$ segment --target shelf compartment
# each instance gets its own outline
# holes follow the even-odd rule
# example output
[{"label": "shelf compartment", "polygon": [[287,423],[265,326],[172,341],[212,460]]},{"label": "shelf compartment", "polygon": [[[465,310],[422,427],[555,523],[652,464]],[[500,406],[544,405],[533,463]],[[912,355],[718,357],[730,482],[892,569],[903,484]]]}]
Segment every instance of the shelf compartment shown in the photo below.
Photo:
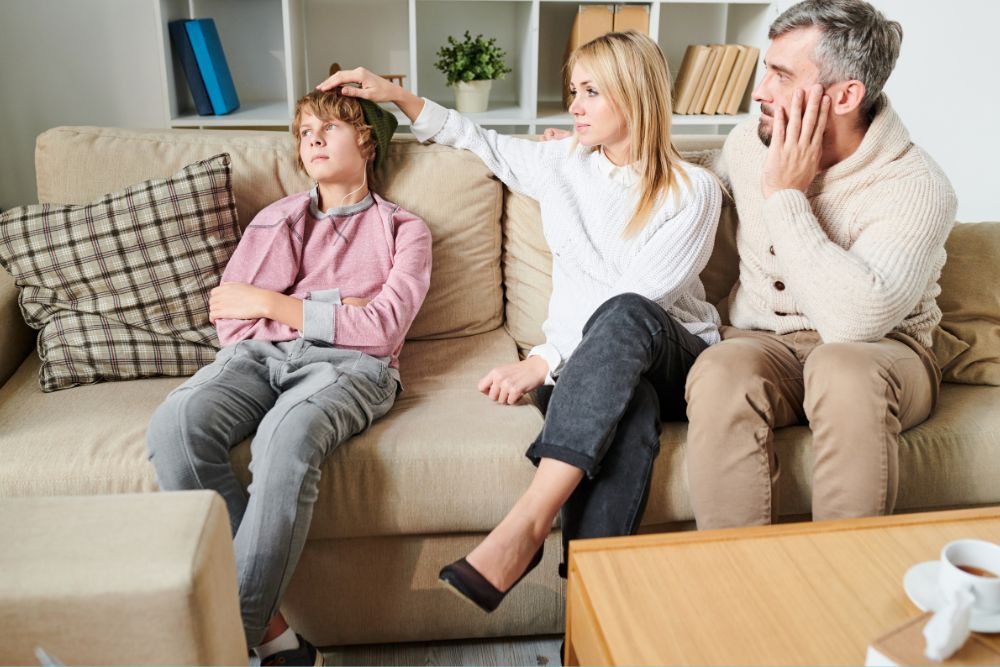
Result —
[{"label": "shelf compartment", "polygon": [[412,90],[407,0],[323,0],[309,2],[305,33],[306,69],[307,89],[315,86],[327,77],[330,64],[337,62],[346,70],[361,66],[377,74],[403,74],[405,88]]},{"label": "shelf compartment", "polygon": [[447,85],[444,74],[433,67],[438,49],[445,45],[449,34],[459,40],[467,29],[473,37],[480,33],[486,38],[496,37],[497,45],[507,53],[507,64],[513,71],[504,79],[494,81],[490,96],[490,110],[473,118],[489,118],[491,125],[494,118],[522,118],[517,124],[525,124],[524,118],[531,115],[535,102],[535,87],[533,73],[536,67],[538,42],[536,13],[537,3],[523,0],[496,0],[487,2],[467,0],[419,0],[412,5],[415,11],[416,59],[416,89],[420,95],[452,108],[455,104],[454,92]]},{"label": "shelf compartment", "polygon": [[[236,3],[225,0],[159,0],[158,7],[164,63],[164,83],[167,93],[167,110],[168,124],[173,127],[262,125],[289,124],[294,101],[305,90],[304,53],[294,53],[288,44],[299,39],[298,28],[302,23],[302,0],[246,0]],[[230,114],[200,116],[196,114],[188,86],[169,39],[168,23],[174,19],[211,18],[215,22],[240,103],[240,108]]]}]

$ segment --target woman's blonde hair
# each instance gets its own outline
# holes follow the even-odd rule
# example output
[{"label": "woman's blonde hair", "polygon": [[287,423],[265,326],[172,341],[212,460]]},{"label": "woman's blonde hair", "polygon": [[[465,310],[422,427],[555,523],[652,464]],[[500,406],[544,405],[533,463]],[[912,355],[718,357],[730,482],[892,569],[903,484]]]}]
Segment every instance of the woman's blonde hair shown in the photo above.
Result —
[{"label": "woman's blonde hair", "polygon": [[679,179],[689,186],[690,182],[684,170],[677,167],[681,158],[671,139],[672,104],[670,75],[666,60],[659,46],[647,36],[632,30],[605,34],[573,50],[566,64],[567,79],[577,63],[586,68],[599,91],[607,95],[626,125],[629,141],[629,163],[635,166],[641,179],[639,199],[634,213],[623,231],[624,238],[632,237],[642,230],[665,194],[669,194],[679,201],[680,193]]}]

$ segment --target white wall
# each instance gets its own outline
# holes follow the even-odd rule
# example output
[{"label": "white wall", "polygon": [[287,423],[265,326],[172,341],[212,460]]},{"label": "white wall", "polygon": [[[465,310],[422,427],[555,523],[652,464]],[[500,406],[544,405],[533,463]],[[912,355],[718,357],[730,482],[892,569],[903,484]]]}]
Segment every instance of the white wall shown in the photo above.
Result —
[{"label": "white wall", "polygon": [[1000,40],[1000,2],[992,0],[871,0],[880,10],[903,25],[902,50],[896,69],[886,85],[886,92],[909,130],[913,141],[927,150],[949,176],[959,198],[958,220],[968,222],[989,220],[1000,221],[1000,79],[997,73],[997,44]]},{"label": "white wall", "polygon": [[[135,127],[158,127],[167,124],[161,90],[153,0],[0,0],[0,156],[0,209],[35,202],[33,151],[36,134],[61,123]],[[959,196],[959,220],[1000,220],[1000,126],[1000,87],[997,75],[988,68],[996,61],[993,45],[1000,40],[1000,3],[995,0],[872,0],[877,7],[904,25],[903,53],[886,89],[916,142],[928,150],[950,176]],[[313,7],[310,18],[325,17],[323,0],[307,0]]]},{"label": "white wall", "polygon": [[138,127],[162,127],[167,121],[162,97],[153,4],[147,0],[0,0],[0,181],[0,209],[37,202],[34,172],[34,144],[36,136],[46,129],[63,124]]}]

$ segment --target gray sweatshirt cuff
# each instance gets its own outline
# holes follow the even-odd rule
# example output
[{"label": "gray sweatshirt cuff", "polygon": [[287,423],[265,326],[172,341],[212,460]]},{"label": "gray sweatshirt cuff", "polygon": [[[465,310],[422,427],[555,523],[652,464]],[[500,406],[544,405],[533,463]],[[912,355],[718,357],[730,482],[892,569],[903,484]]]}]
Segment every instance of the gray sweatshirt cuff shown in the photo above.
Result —
[{"label": "gray sweatshirt cuff", "polygon": [[336,312],[334,303],[305,299],[303,303],[303,328],[301,334],[305,339],[331,344],[335,343]]}]

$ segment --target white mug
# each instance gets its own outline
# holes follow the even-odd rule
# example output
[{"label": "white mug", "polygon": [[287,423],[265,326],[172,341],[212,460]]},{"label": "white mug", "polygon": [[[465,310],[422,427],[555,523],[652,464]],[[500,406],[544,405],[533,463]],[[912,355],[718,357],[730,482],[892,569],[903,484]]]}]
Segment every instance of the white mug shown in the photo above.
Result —
[{"label": "white mug", "polygon": [[1000,612],[1000,545],[983,540],[973,539],[962,539],[947,543],[941,550],[939,573],[939,585],[942,592],[946,593],[961,589],[969,590],[975,598],[973,610],[990,613]]}]

